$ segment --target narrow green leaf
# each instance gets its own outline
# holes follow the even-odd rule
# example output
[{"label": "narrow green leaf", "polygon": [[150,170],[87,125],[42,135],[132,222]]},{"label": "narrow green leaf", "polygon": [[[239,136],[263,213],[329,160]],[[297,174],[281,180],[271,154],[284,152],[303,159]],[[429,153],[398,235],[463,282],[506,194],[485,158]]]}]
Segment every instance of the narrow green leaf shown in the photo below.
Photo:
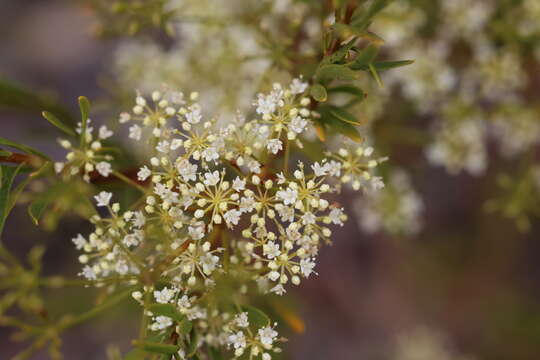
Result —
[{"label": "narrow green leaf", "polygon": [[336,132],[348,137],[354,141],[359,142],[363,140],[355,126],[336,117],[332,111],[333,107],[323,106],[318,109],[321,116],[319,121],[323,126],[331,131]]},{"label": "narrow green leaf", "polygon": [[6,150],[0,149],[0,156],[4,157],[8,157],[12,155],[13,153],[11,152]]},{"label": "narrow green leaf", "polygon": [[186,317],[178,311],[174,305],[170,304],[159,304],[155,303],[157,304],[152,304],[148,306],[148,310],[152,312],[153,314],[158,315],[166,316],[174,320],[179,321],[181,321]]},{"label": "narrow green leaf", "polygon": [[374,62],[373,65],[378,71],[391,69],[395,68],[409,65],[414,63],[414,60],[401,60],[397,61],[388,61]]},{"label": "narrow green leaf", "polygon": [[42,116],[52,124],[67,134],[72,136],[76,136],[76,135],[75,131],[70,128],[66,125],[54,115],[51,113],[47,111],[42,111]]},{"label": "narrow green leaf", "polygon": [[80,133],[81,139],[81,146],[86,140],[86,133],[89,114],[90,108],[90,104],[89,100],[85,97],[81,96],[78,98],[81,115],[81,135]]},{"label": "narrow green leaf", "polygon": [[360,67],[365,66],[373,62],[373,61],[377,55],[379,50],[379,46],[372,44],[370,44],[360,52],[359,53],[354,62],[351,66],[351,69],[355,70]]},{"label": "narrow green leaf", "polygon": [[190,342],[188,346],[188,348],[186,352],[187,358],[190,358],[194,356],[197,350],[197,348],[199,336],[195,329],[192,329],[190,338]]},{"label": "narrow green leaf", "polygon": [[374,64],[369,64],[369,68],[371,73],[379,86],[382,87],[383,87],[383,84],[379,76],[377,71],[373,65]]},{"label": "narrow green leaf", "polygon": [[145,351],[141,348],[135,348],[130,351],[124,356],[123,360],[139,360],[144,359]]},{"label": "narrow green leaf", "polygon": [[[398,61],[385,61],[375,62],[371,63],[376,70],[381,71],[389,70],[395,68],[409,65],[414,63],[414,60],[400,60]],[[355,64],[350,65],[351,69],[356,70],[369,71],[369,64],[365,65],[358,65],[354,63]]]},{"label": "narrow green leaf", "polygon": [[250,325],[256,327],[254,328],[259,328],[267,326],[269,326],[271,322],[270,318],[262,311],[259,309],[252,306],[246,305],[242,305],[244,306],[241,306],[242,311],[247,312],[248,316],[248,320]]},{"label": "narrow green leaf", "polygon": [[352,70],[348,67],[344,65],[332,64],[328,64],[330,65],[325,65],[319,68],[315,76],[321,81],[338,80],[353,80],[358,79],[359,75]]},{"label": "narrow green leaf", "polygon": [[354,125],[361,125],[357,120],[355,116],[351,114],[347,111],[341,108],[337,107],[332,107],[330,110],[330,114],[334,116],[336,118],[344,122]]},{"label": "narrow green leaf", "polygon": [[88,99],[84,96],[81,96],[78,98],[81,115],[81,119],[83,123],[83,127],[88,119],[90,108],[90,103]]},{"label": "narrow green leaf", "polygon": [[339,86],[327,89],[328,93],[346,93],[352,95],[361,99],[362,101],[366,96],[366,95],[363,91],[363,90],[357,87],[349,85],[342,85],[344,86]]},{"label": "narrow green leaf", "polygon": [[28,154],[31,154],[47,160],[51,159],[46,155],[39,151],[26,145],[16,143],[7,139],[3,138],[0,137],[0,145],[8,146],[22,151]]},{"label": "narrow green leaf", "polygon": [[315,84],[311,86],[310,91],[311,96],[317,101],[319,102],[323,102],[327,100],[327,92],[325,88],[325,87],[320,84]]},{"label": "narrow green leaf", "polygon": [[9,213],[9,197],[11,188],[14,180],[16,176],[24,165],[22,164],[16,167],[0,165],[1,171],[0,194],[0,238],[1,236],[6,219]]}]

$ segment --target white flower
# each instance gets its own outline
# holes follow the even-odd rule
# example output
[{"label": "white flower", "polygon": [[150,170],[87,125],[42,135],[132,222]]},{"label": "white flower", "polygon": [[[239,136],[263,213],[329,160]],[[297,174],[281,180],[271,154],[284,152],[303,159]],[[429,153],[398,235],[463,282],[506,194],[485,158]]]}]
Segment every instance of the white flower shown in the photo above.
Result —
[{"label": "white flower", "polygon": [[157,147],[156,145],[156,150],[159,152],[164,153],[168,153],[170,150],[170,143],[167,141],[166,140],[158,142]]},{"label": "white flower", "polygon": [[198,167],[196,164],[191,164],[188,159],[184,159],[177,164],[177,169],[179,173],[185,182],[196,180],[196,175]]},{"label": "white flower", "polygon": [[218,183],[220,179],[220,175],[218,171],[215,171],[211,173],[209,172],[204,174],[205,180],[203,181],[205,185],[210,186],[214,186]]},{"label": "white flower", "polygon": [[247,312],[242,312],[236,316],[235,321],[238,327],[247,328],[249,325],[248,316]]},{"label": "white flower", "polygon": [[315,176],[326,176],[329,170],[329,166],[326,162],[322,167],[318,162],[315,162],[311,167],[314,172]]},{"label": "white flower", "polygon": [[146,219],[144,215],[141,211],[136,211],[138,212],[134,212],[133,222],[133,226],[139,228],[145,225],[146,221]]},{"label": "white flower", "polygon": [[121,275],[124,275],[128,273],[129,269],[128,263],[124,260],[120,260],[116,262],[115,268],[116,272]]},{"label": "white flower", "polygon": [[237,176],[235,180],[233,180],[232,187],[235,191],[240,192],[240,191],[245,189],[246,181],[243,180],[238,177]]},{"label": "white flower", "polygon": [[229,223],[235,225],[237,225],[239,221],[241,213],[242,212],[235,209],[231,209],[224,214],[224,218],[228,224]]},{"label": "white flower", "polygon": [[287,190],[281,190],[276,193],[277,197],[283,201],[284,205],[291,205],[295,203],[298,195],[297,190],[289,188],[285,189]]},{"label": "white flower", "polygon": [[250,172],[257,174],[261,172],[261,165],[258,161],[254,160],[248,162],[247,167],[249,168]]},{"label": "white flower", "polygon": [[295,95],[300,94],[305,92],[308,86],[308,83],[300,81],[302,80],[297,78],[296,78],[294,79],[293,79],[291,84],[290,87],[291,93]]},{"label": "white flower", "polygon": [[113,135],[113,131],[110,130],[104,125],[100,127],[99,130],[98,134],[99,138],[103,140],[108,138],[112,136]]},{"label": "white flower", "polygon": [[262,344],[266,346],[271,346],[273,343],[278,334],[274,329],[268,326],[258,330],[258,335]]},{"label": "white flower", "polygon": [[108,206],[112,197],[112,193],[103,191],[98,194],[99,195],[94,196],[95,201],[96,199],[97,205],[98,207],[107,206]]},{"label": "white flower", "polygon": [[239,331],[235,334],[233,334],[229,335],[228,339],[229,344],[232,344],[235,349],[242,349],[246,347],[246,341],[244,333],[241,331]]},{"label": "white flower", "polygon": [[132,234],[128,234],[124,237],[122,241],[124,245],[128,247],[133,246],[137,246],[140,242],[142,239],[142,235],[140,230],[134,230],[136,231]]},{"label": "white flower", "polygon": [[137,176],[139,181],[145,181],[151,174],[152,173],[150,169],[145,165],[138,171]]},{"label": "white flower", "polygon": [[103,162],[99,162],[96,166],[96,169],[100,175],[105,176],[103,177],[108,177],[112,171],[110,163],[102,161]]},{"label": "white flower", "polygon": [[188,232],[189,236],[193,238],[194,240],[198,240],[204,237],[205,231],[204,232],[204,227],[203,225],[199,225],[197,226],[189,226],[188,228]]},{"label": "white flower", "polygon": [[78,275],[81,275],[87,279],[90,280],[95,280],[97,279],[97,275],[92,267],[91,267],[87,265],[83,267],[82,272]]},{"label": "white flower", "polygon": [[84,247],[87,243],[86,239],[80,234],[78,234],[77,237],[73,238],[72,241],[75,245],[77,250],[80,250],[84,248]]},{"label": "white flower", "polygon": [[139,141],[141,138],[142,134],[142,130],[137,124],[133,125],[129,128],[129,138]]},{"label": "white flower", "polygon": [[339,177],[341,174],[341,163],[338,162],[334,160],[332,160],[326,163],[326,164],[328,172],[330,176]]},{"label": "white flower", "polygon": [[264,94],[258,94],[258,96],[257,101],[253,104],[257,106],[256,111],[259,114],[265,115],[269,115],[275,111],[277,107],[277,99],[274,97],[270,95],[265,96]]},{"label": "white flower", "polygon": [[284,149],[283,148],[281,140],[277,139],[269,139],[267,143],[267,149],[273,154],[277,154],[280,150]]},{"label": "white flower", "polygon": [[308,225],[315,224],[316,220],[316,218],[311,212],[307,212],[301,217],[303,225]]},{"label": "white flower", "polygon": [[344,215],[343,209],[337,208],[333,208],[330,212],[328,216],[332,223],[338,225],[344,225],[344,224],[342,220],[343,213]]},{"label": "white flower", "polygon": [[169,303],[171,299],[175,296],[176,292],[174,289],[169,289],[165,286],[161,291],[157,290],[153,292],[154,297],[157,302],[163,304]]},{"label": "white flower", "polygon": [[274,241],[269,241],[267,244],[263,245],[263,252],[265,256],[269,259],[273,259],[278,257],[281,253],[279,246],[280,245],[273,242]]},{"label": "white flower", "polygon": [[217,160],[218,158],[219,160],[219,154],[216,149],[215,147],[209,147],[203,151],[202,154],[203,158],[208,162]]},{"label": "white flower", "polygon": [[155,322],[151,325],[151,330],[153,331],[162,330],[171,326],[172,326],[173,323],[171,318],[164,316],[156,316],[158,317],[154,318]]},{"label": "white flower", "polygon": [[286,293],[286,291],[282,284],[279,284],[270,289],[270,292],[274,293],[281,296],[282,295],[285,293]]},{"label": "white flower", "polygon": [[202,118],[200,105],[196,104],[194,104],[189,107],[189,112],[185,114],[185,117],[188,122],[192,124],[196,124],[200,122]]},{"label": "white flower", "polygon": [[190,301],[187,295],[183,295],[179,300],[178,298],[177,304],[180,309],[181,312],[185,312],[192,306]]},{"label": "white flower", "polygon": [[200,264],[201,264],[203,268],[203,272],[207,275],[209,275],[214,271],[219,260],[219,257],[211,254],[212,253],[206,253],[205,255],[201,256],[200,260]]},{"label": "white flower", "polygon": [[289,128],[298,134],[302,133],[305,129],[308,123],[307,120],[299,116],[297,116],[292,119]]},{"label": "white flower", "polygon": [[300,270],[303,275],[307,278],[312,273],[315,266],[315,262],[313,260],[309,259],[302,259],[300,262]]},{"label": "white flower", "polygon": [[127,112],[122,112],[119,116],[119,121],[120,123],[124,123],[128,122],[131,118],[131,115]]}]

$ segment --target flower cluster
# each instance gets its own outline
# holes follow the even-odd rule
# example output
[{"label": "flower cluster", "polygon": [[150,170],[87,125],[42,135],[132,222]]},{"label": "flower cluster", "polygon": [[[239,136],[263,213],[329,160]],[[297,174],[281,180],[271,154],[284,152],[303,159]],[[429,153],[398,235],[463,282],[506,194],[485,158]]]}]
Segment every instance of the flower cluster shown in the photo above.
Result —
[{"label": "flower cluster", "polygon": [[113,136],[113,132],[104,125],[99,127],[96,135],[92,126],[92,121],[88,119],[84,131],[80,122],[76,130],[80,137],[80,143],[75,145],[70,141],[66,139],[60,139],[59,142],[62,147],[68,151],[65,162],[57,162],[54,164],[55,170],[58,174],[62,174],[68,177],[82,173],[83,179],[88,182],[92,173],[95,172],[104,177],[108,177],[112,172],[112,168],[110,162],[114,158],[107,153],[107,149],[103,147],[102,141],[103,141]]},{"label": "flower cluster", "polygon": [[[349,147],[326,153],[327,159],[309,164],[298,160],[295,170],[288,172],[288,158],[283,155],[284,148],[299,141],[310,125],[309,99],[305,94],[308,85],[300,79],[294,79],[288,87],[276,83],[268,94],[259,94],[254,103],[256,118],[249,121],[238,115],[224,127],[204,113],[196,92],[188,96],[166,89],[152,92],[150,99],[138,94],[132,112],[120,114],[120,123],[130,123],[129,137],[151,146],[151,158],[138,170],[137,180],[150,184],[138,205],[123,211],[118,203],[112,202],[113,193],[102,192],[95,196],[98,208],[106,208],[107,216],[95,215],[91,220],[96,229],[87,238],[80,235],[73,240],[77,248],[85,253],[78,258],[84,265],[82,275],[98,284],[115,277],[146,284],[148,277],[157,278],[164,287],[144,285],[144,291],[136,291],[133,295],[145,308],[152,320],[148,329],[153,332],[164,332],[181,325],[180,315],[206,337],[204,342],[213,346],[230,346],[237,357],[247,352],[253,357],[270,358],[270,352],[280,351],[274,344],[278,340],[276,330],[270,324],[250,326],[246,313],[226,311],[225,298],[216,303],[208,300],[224,280],[224,276],[235,279],[245,291],[252,287],[264,293],[284,294],[289,283],[296,285],[313,274],[320,246],[331,241],[333,225],[343,225],[347,218],[343,208],[330,202],[332,194],[339,192],[342,184],[350,184],[353,189],[375,191],[383,187],[382,179],[375,175],[376,168],[386,158],[374,158],[373,147]],[[169,312],[153,310],[149,303],[173,306]],[[148,263],[155,270],[148,274]]]}]

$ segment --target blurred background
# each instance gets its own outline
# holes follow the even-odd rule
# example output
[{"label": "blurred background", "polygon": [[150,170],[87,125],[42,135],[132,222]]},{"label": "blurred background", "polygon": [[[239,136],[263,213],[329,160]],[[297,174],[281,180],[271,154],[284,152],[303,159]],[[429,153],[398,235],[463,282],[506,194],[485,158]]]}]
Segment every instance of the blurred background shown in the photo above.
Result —
[{"label": "blurred background", "polygon": [[[366,116],[375,140],[392,131],[395,137],[422,138],[421,142],[384,140],[380,144],[393,166],[399,166],[404,173],[387,173],[393,193],[386,199],[339,199],[345,207],[354,208],[356,202],[369,203],[396,216],[395,222],[382,225],[375,214],[354,212],[345,226],[336,230],[334,245],[323,249],[316,269],[318,273],[293,291],[306,330],[302,333],[291,332],[285,349],[290,359],[442,360],[449,359],[523,360],[540,358],[540,252],[538,212],[540,185],[517,189],[538,162],[540,138],[538,108],[540,69],[535,55],[540,11],[535,0],[528,11],[524,1],[473,1],[485,7],[476,7],[466,1],[455,1],[474,14],[421,0],[388,10],[380,23],[374,24],[397,57],[418,59],[404,75],[383,76],[385,104],[363,104],[359,111]],[[97,21],[89,9],[69,1],[1,0],[0,5],[0,77],[58,100],[76,113],[76,97],[83,94],[96,102],[111,95],[111,81],[120,57],[118,49],[127,45],[123,37],[102,39],[94,36]],[[69,239],[90,226],[77,217],[63,219],[54,232],[45,232],[33,225],[23,206],[16,208],[8,219],[4,236],[7,247],[22,258],[35,243],[47,244],[45,274],[76,274],[79,270],[76,252]],[[138,329],[127,307],[76,328],[63,338],[66,359],[105,359],[109,343],[125,347]],[[0,136],[31,145],[59,159],[63,152],[52,139],[58,133],[34,111],[23,114],[4,108],[0,112]],[[430,146],[443,147],[444,131],[437,121],[464,117],[470,107],[479,113],[473,116],[487,123],[484,138],[473,138],[466,151],[454,145],[462,158],[451,163],[449,154],[426,155]],[[521,126],[532,139],[519,138],[513,128],[503,131],[493,124],[502,112],[509,119],[525,116],[532,123]],[[79,289],[63,293],[56,303],[59,308],[80,309],[91,290]],[[483,72],[482,64],[503,51],[513,51],[518,60],[500,60],[508,66],[498,71],[510,78],[501,80],[496,70]],[[532,17],[530,25],[508,25],[500,7],[517,7]],[[7,359],[21,347],[9,340],[10,331],[0,329],[0,358]],[[440,84],[439,89],[406,89],[429,73],[453,72],[444,79],[428,79],[421,83]],[[510,138],[521,144],[528,141],[527,148],[508,157],[500,151],[500,142]],[[518,201],[511,212],[488,200],[503,197],[505,203]],[[464,103],[467,110],[443,110],[455,102]],[[483,90],[467,82],[484,73],[492,74],[478,80]],[[465,16],[483,24],[459,27]],[[452,165],[473,163],[463,171]],[[479,132],[476,128],[466,128],[464,135]],[[94,119],[99,123],[112,120],[106,116]],[[518,20],[519,11],[506,16]],[[443,65],[429,71],[436,60]],[[493,109],[492,104],[505,105],[505,109]],[[164,48],[170,52],[171,44],[164,41]],[[407,24],[403,29],[395,16]],[[520,190],[519,201],[515,200],[515,192]],[[520,114],[523,108],[534,114]],[[511,176],[505,184],[503,173]],[[34,359],[47,359],[42,353]]]}]

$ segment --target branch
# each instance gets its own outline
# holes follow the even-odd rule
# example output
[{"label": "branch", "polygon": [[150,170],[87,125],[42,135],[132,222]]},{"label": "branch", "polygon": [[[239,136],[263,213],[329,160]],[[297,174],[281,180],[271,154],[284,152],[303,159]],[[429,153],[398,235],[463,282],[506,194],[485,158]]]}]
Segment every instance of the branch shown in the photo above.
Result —
[{"label": "branch", "polygon": [[[116,180],[131,182],[134,186],[140,189],[149,183],[149,181],[140,181],[137,176],[138,168],[132,168],[119,172],[112,173],[112,176],[106,177],[102,176],[96,171],[90,172],[90,183],[97,184],[109,183]],[[0,156],[0,163],[27,164],[35,168],[39,168],[43,163],[43,159],[29,154],[15,153],[12,152],[9,156]]]}]

